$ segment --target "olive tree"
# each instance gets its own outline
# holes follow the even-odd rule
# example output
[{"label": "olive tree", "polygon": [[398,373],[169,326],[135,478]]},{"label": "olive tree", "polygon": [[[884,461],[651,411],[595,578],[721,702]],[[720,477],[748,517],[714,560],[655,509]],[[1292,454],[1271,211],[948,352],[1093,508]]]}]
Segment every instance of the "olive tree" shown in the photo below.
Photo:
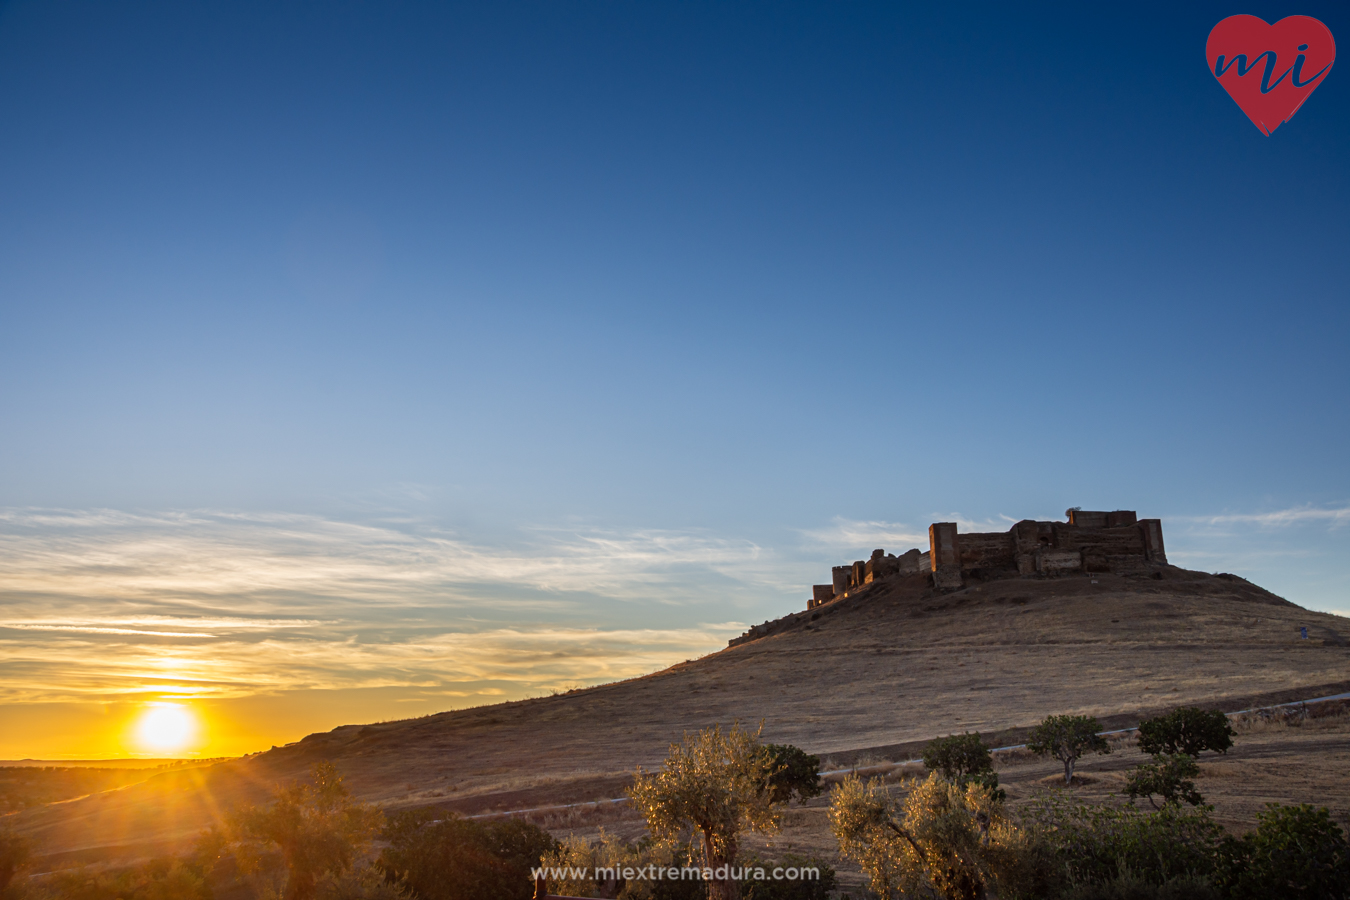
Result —
[{"label": "olive tree", "polygon": [[759,741],[759,730],[752,734],[736,724],[724,732],[719,725],[685,737],[681,744],[672,744],[662,769],[652,774],[638,769],[628,795],[642,814],[655,841],[667,845],[677,843],[686,832],[694,832],[700,840],[705,873],[710,900],[737,900],[740,891],[731,869],[738,852],[740,835],[747,830],[766,833],[778,830],[780,804],[770,786],[774,769],[773,756]]},{"label": "olive tree", "polygon": [[1145,720],[1140,723],[1138,740],[1141,751],[1152,755],[1183,754],[1194,757],[1207,750],[1223,753],[1233,746],[1234,731],[1225,714],[1218,710],[1207,711],[1194,707],[1180,707],[1162,716]]},{"label": "olive tree", "polygon": [[1063,763],[1066,785],[1071,784],[1076,763],[1086,753],[1110,754],[1111,748],[1107,741],[1099,734],[1100,724],[1095,717],[1068,715],[1051,715],[1034,728],[1027,743],[1027,748],[1037,755],[1055,757]]},{"label": "olive tree", "polygon": [[989,789],[973,781],[958,785],[932,772],[926,781],[916,785],[902,804],[890,796],[881,778],[864,781],[855,775],[846,779],[832,794],[829,816],[831,829],[839,844],[841,855],[858,863],[868,877],[870,889],[885,900],[897,895],[940,896],[949,900],[980,900],[992,886],[1003,895],[1016,894],[1025,879],[1023,872],[1027,851],[1027,835],[1005,815],[1004,806]]},{"label": "olive tree", "polygon": [[990,751],[977,732],[936,738],[927,744],[922,755],[923,765],[930,770],[938,772],[949,781],[957,781],[963,777],[993,772],[993,763]]},{"label": "olive tree", "polygon": [[787,804],[795,797],[801,805],[822,793],[819,768],[820,762],[817,756],[808,754],[794,745],[765,744],[764,748],[770,756],[770,771],[768,788],[772,802]]},{"label": "olive tree", "polygon": [[1193,757],[1183,754],[1156,755],[1153,762],[1136,767],[1127,777],[1126,792],[1132,800],[1143,795],[1155,809],[1159,808],[1152,795],[1159,795],[1164,805],[1178,805],[1182,802],[1197,806],[1203,803],[1203,796],[1196,790],[1194,782],[1190,780],[1199,774],[1199,769]]}]

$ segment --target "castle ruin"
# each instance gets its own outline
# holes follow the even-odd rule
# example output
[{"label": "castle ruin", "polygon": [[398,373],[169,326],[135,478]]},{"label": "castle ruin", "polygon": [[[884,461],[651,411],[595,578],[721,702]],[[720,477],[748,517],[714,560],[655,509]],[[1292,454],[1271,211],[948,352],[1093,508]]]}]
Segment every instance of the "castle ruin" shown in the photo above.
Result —
[{"label": "castle ruin", "polygon": [[814,585],[808,610],[854,594],[877,580],[893,575],[926,575],[938,591],[961,589],[967,577],[986,578],[1012,575],[1045,576],[1079,573],[1147,574],[1167,563],[1160,519],[1138,519],[1134,511],[1092,511],[1069,509],[1067,522],[1022,520],[1006,532],[958,533],[957,523],[933,523],[929,528],[929,548],[925,553],[916,548],[897,556],[875,549],[870,559],[832,568],[832,584]]}]

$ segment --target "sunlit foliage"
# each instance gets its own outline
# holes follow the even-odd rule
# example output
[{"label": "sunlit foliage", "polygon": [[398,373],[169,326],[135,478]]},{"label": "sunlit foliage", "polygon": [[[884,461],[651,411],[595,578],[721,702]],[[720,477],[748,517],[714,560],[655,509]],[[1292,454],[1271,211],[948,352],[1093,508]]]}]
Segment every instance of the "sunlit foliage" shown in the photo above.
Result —
[{"label": "sunlit foliage", "polygon": [[[648,774],[639,769],[629,793],[636,809],[641,812],[654,839],[663,844],[675,844],[691,832],[698,836],[704,866],[717,872],[731,866],[736,860],[740,836],[746,829],[768,834],[779,827],[779,806],[770,785],[775,768],[772,754],[759,741],[759,731],[751,733],[735,724],[724,732],[719,725],[685,737],[683,743],[672,745],[661,771]],[[716,876],[708,882],[710,900],[735,900],[739,892],[734,878]]]},{"label": "sunlit foliage", "polygon": [[1003,803],[987,788],[974,782],[957,785],[934,773],[916,785],[901,805],[891,797],[881,779],[864,780],[851,775],[832,794],[829,821],[842,855],[860,864],[869,879],[869,887],[882,898],[939,896],[951,900],[976,900],[997,884],[1013,892],[1029,877],[1025,871],[1028,843],[1025,833],[1007,817]]}]

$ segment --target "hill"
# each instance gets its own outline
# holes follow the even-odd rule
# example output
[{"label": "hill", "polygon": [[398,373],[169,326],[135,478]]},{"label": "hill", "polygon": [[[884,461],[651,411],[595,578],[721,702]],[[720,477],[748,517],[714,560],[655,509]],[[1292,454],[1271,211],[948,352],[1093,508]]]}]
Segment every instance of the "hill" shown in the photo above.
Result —
[{"label": "hill", "polygon": [[887,578],[836,602],[757,627],[754,639],[644,677],[552,696],[380,724],[343,726],[283,748],[204,768],[167,772],[133,786],[18,814],[12,822],[53,858],[158,853],[183,842],[239,803],[260,801],[276,782],[300,776],[321,759],[337,763],[359,799],[394,808],[434,804],[469,811],[617,796],[635,766],[655,767],[681,733],[716,723],[763,721],[767,740],[792,743],[843,763],[869,750],[880,752],[963,729],[1012,734],[1051,713],[1089,713],[1121,727],[1153,712],[1187,702],[1229,710],[1350,690],[1350,644],[1342,634],[1347,619],[1304,609],[1236,576],[1203,574],[1168,566],[1144,574],[972,580],[960,591],[938,594],[922,575]]}]

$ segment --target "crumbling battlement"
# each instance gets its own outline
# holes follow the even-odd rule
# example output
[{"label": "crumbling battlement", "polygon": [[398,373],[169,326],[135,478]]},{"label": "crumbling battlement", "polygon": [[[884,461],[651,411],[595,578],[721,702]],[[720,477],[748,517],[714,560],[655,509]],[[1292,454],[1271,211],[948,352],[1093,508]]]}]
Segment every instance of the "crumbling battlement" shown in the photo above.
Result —
[{"label": "crumbling battlement", "polygon": [[897,557],[875,549],[870,559],[832,568],[832,584],[814,585],[808,610],[850,595],[879,579],[895,575],[927,575],[938,590],[958,590],[970,574],[986,577],[1002,575],[1043,576],[1077,573],[1146,574],[1156,567],[1167,564],[1160,519],[1137,519],[1135,511],[1089,511],[1069,509],[1066,522],[1019,521],[1007,532],[958,534],[957,523],[933,523],[929,528],[929,549],[925,553],[915,548]]}]

